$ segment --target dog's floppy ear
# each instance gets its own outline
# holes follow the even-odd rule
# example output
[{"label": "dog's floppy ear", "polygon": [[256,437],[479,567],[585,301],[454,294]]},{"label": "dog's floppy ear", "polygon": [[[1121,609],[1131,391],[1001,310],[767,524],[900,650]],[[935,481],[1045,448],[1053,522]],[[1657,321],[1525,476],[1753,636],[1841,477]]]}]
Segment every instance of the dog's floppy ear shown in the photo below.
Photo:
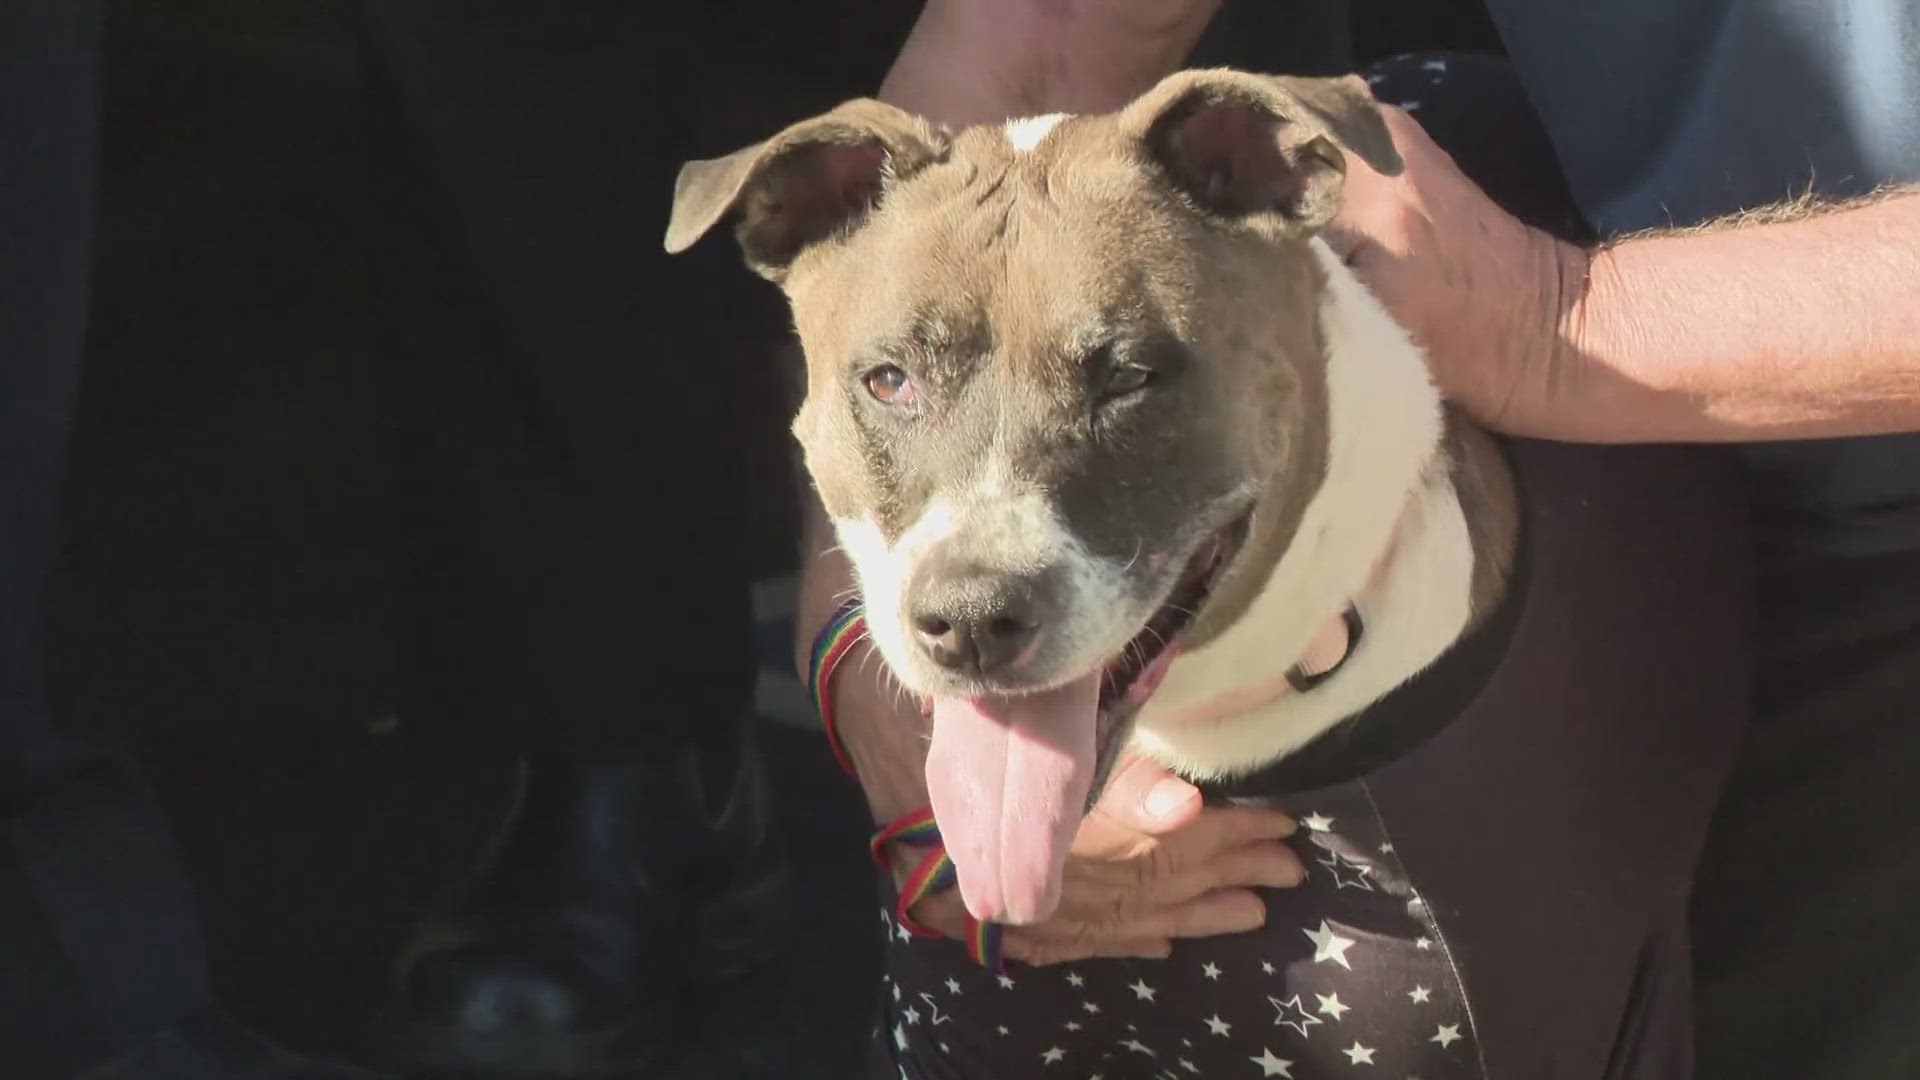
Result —
[{"label": "dog's floppy ear", "polygon": [[762,275],[779,282],[799,252],[859,219],[876,202],[887,182],[910,174],[945,153],[946,138],[925,122],[900,109],[872,99],[855,99],[819,116],[795,124],[766,141],[718,158],[684,164],[676,181],[672,211],[664,242],[668,253],[684,252],[728,215],[738,212],[737,237],[749,264]]},{"label": "dog's floppy ear", "polygon": [[1348,151],[1384,175],[1397,175],[1404,167],[1369,90],[1360,77],[1304,78],[1259,75],[1228,69],[1182,71],[1163,80],[1125,109],[1122,116],[1176,185],[1206,209],[1231,217],[1275,212],[1296,228],[1309,233],[1327,223],[1337,211]]}]

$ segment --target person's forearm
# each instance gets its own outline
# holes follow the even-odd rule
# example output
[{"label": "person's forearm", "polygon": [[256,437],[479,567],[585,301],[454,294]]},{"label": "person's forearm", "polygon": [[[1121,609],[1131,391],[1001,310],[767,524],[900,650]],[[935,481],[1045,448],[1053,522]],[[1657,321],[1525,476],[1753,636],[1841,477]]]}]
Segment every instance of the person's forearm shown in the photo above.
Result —
[{"label": "person's forearm", "polygon": [[1625,239],[1594,252],[1584,295],[1571,310],[1567,357],[1542,374],[1533,394],[1537,416],[1521,425],[1560,438],[1616,442],[1727,442],[1875,434],[1920,429],[1920,191],[1909,191],[1851,207],[1786,215],[1790,220],[1725,226]]},{"label": "person's forearm", "polygon": [[1180,66],[1219,6],[1218,0],[929,0],[878,93],[880,98],[937,121],[957,127],[1045,113],[1102,111],[1117,108]]}]

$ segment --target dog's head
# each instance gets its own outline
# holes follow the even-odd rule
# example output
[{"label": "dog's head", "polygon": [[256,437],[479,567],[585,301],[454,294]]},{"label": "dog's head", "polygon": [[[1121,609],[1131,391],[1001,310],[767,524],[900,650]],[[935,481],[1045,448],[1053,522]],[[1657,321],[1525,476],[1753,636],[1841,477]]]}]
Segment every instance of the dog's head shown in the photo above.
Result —
[{"label": "dog's head", "polygon": [[729,216],[751,266],[786,290],[807,361],[807,393],[795,425],[810,474],[858,574],[873,640],[902,683],[934,703],[929,785],[970,906],[981,916],[1023,921],[1050,911],[1065,847],[1132,711],[1165,670],[1175,642],[1229,616],[1250,549],[1284,543],[1292,523],[1274,486],[1316,483],[1325,463],[1324,352],[1316,316],[1324,273],[1307,243],[1336,209],[1348,151],[1384,173],[1400,168],[1385,127],[1361,81],[1293,79],[1217,70],[1180,72],[1113,115],[1031,119],[949,135],[875,100],[856,100],[725,158],[686,165],[678,184],[666,247],[678,252]]}]

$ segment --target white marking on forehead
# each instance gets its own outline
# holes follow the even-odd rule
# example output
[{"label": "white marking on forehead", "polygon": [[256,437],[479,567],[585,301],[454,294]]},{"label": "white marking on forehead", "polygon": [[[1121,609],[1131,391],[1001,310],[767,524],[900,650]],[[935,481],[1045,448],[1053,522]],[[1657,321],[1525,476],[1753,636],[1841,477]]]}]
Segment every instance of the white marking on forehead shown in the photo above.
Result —
[{"label": "white marking on forehead", "polygon": [[1060,122],[1068,118],[1068,113],[1054,113],[1045,115],[1011,120],[1005,124],[1004,129],[1010,144],[1016,152],[1024,153],[1034,150]]}]

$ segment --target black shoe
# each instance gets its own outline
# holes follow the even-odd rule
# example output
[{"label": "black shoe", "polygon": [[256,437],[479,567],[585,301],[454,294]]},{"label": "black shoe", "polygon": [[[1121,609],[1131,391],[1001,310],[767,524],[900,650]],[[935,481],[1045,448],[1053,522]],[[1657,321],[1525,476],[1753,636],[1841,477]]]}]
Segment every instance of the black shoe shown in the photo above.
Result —
[{"label": "black shoe", "polygon": [[773,836],[768,793],[750,735],[716,749],[692,749],[659,763],[589,766],[542,760],[522,762],[515,808],[475,871],[442,912],[424,924],[397,965],[395,1001],[384,1030],[384,1045],[396,1066],[469,1076],[605,1077],[631,1075],[656,1062],[669,1047],[685,1000],[695,985],[746,975],[773,957],[785,908],[785,871]]},{"label": "black shoe", "polygon": [[128,1055],[83,1074],[82,1080],[375,1080],[376,1074],[345,1066],[326,1063],[295,1054],[251,1032],[215,1008],[201,1011],[163,1031]]}]

